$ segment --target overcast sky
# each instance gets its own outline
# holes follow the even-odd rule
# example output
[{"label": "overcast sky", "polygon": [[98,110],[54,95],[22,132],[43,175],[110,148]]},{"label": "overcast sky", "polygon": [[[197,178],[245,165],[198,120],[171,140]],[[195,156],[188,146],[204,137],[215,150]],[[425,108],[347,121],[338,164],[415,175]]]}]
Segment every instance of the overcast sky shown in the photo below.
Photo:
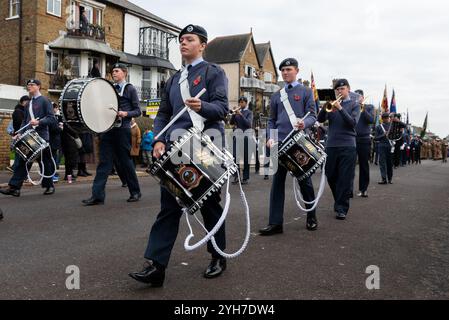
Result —
[{"label": "overcast sky", "polygon": [[300,77],[308,80],[312,69],[318,89],[329,87],[333,78],[347,78],[353,90],[362,88],[376,106],[381,101],[385,84],[387,85],[389,102],[394,87],[399,112],[406,113],[408,107],[411,124],[422,126],[427,110],[429,114],[429,129],[444,138],[449,134],[449,2],[435,0],[419,1],[415,0],[409,1],[387,0],[374,1],[338,0],[334,1],[314,0],[305,1],[267,0],[184,1],[174,0],[130,0],[136,4],[182,28],[189,23],[198,24],[206,28],[210,40],[218,36],[248,33],[252,27],[256,44],[270,41],[277,66],[285,57],[296,57],[300,63]]}]

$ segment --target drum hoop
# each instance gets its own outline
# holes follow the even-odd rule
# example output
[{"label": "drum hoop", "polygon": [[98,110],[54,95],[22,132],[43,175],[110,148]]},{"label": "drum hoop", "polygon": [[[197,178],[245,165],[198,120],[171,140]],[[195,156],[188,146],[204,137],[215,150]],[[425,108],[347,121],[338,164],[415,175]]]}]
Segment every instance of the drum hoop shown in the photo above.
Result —
[{"label": "drum hoop", "polygon": [[[24,160],[29,162],[33,161],[38,157],[40,152],[45,149],[49,146],[49,143],[42,138],[34,129],[27,129],[21,136],[21,138],[32,134],[32,132],[34,132],[46,143],[41,143],[34,138],[36,137],[31,136],[32,139],[39,144],[39,148],[35,151],[34,151],[30,157],[26,157],[20,149],[16,150],[16,144],[20,141],[22,141],[22,139],[17,140],[13,145],[14,148],[16,152],[18,151]],[[29,149],[32,149],[30,145],[24,141],[23,140],[24,145],[25,143]]]},{"label": "drum hoop", "polygon": [[[99,134],[104,133],[109,131],[114,127],[115,123],[115,122],[107,129],[105,131],[99,132],[94,131],[88,127],[84,120],[83,116],[81,112],[81,97],[87,85],[94,80],[100,79],[102,78],[79,78],[71,80],[70,80],[63,89],[62,93],[61,93],[59,101],[60,101],[60,106],[62,107],[63,98],[63,94],[73,82],[82,80],[85,81],[81,87],[78,93],[77,100],[77,110],[80,121],[89,132],[95,134]],[[64,112],[62,112],[63,121],[68,125],[71,129],[76,131],[76,129],[70,126],[69,122],[65,119]],[[115,88],[114,87],[110,82],[104,79],[102,79],[106,82],[113,88],[114,92],[116,92]],[[118,97],[117,100],[119,100]]]}]

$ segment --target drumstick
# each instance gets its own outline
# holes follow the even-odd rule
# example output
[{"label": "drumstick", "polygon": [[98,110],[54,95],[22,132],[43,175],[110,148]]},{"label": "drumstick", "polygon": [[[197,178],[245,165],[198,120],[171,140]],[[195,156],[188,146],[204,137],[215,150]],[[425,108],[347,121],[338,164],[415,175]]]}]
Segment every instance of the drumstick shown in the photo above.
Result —
[{"label": "drumstick", "polygon": [[[297,131],[297,130],[295,127],[287,136],[283,141],[282,143],[284,143],[287,139],[293,132]],[[309,112],[302,118],[298,120],[300,121],[304,121],[310,114],[310,112]],[[272,145],[274,145],[280,143],[278,142],[277,142]]]},{"label": "drumstick", "polygon": [[[16,132],[14,133],[17,134],[21,131],[28,127],[28,125],[29,127],[31,123],[29,122],[28,124],[21,128]],[[35,118],[35,120],[40,120],[39,116],[38,118]]]},{"label": "drumstick", "polygon": [[[163,134],[182,116],[188,109],[190,107],[186,106],[167,124],[166,127],[156,136],[155,140],[158,140],[161,136]],[[194,98],[194,99],[198,99],[206,92],[206,88],[203,88]]]}]

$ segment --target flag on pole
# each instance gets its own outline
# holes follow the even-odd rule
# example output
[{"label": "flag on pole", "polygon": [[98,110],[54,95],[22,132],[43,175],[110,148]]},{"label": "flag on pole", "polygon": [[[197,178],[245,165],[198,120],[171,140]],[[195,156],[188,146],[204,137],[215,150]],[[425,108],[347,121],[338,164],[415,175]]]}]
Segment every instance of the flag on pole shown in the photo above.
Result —
[{"label": "flag on pole", "polygon": [[427,130],[428,118],[428,114],[427,112],[423,126],[423,130],[421,132],[421,139],[423,139],[425,135]]},{"label": "flag on pole", "polygon": [[410,124],[409,119],[409,112],[407,107],[407,117],[406,124],[409,125]]},{"label": "flag on pole", "polygon": [[387,88],[385,84],[384,94],[383,96],[381,108],[382,108],[382,112],[389,112],[388,102],[387,93]]},{"label": "flag on pole", "polygon": [[320,105],[318,93],[315,82],[313,74],[313,70],[311,73],[311,88],[313,92],[314,99],[316,107],[316,113],[318,114],[320,107]]},{"label": "flag on pole", "polygon": [[390,112],[393,113],[397,113],[397,108],[395,98],[395,92],[393,88],[393,90],[392,97],[390,107]]}]

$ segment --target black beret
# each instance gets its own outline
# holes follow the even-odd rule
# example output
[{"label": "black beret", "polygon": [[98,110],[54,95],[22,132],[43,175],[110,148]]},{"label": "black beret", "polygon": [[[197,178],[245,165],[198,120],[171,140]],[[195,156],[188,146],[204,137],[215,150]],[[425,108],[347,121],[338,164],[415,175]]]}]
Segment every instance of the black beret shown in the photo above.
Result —
[{"label": "black beret", "polygon": [[202,27],[197,25],[189,24],[183,29],[179,35],[179,39],[185,34],[195,34],[202,37],[206,39],[206,42],[208,38],[207,31]]},{"label": "black beret", "polygon": [[340,87],[347,86],[349,87],[349,83],[347,79],[338,79],[335,83],[334,85],[334,89],[336,89]]},{"label": "black beret", "polygon": [[363,90],[359,89],[354,92],[360,95],[363,96],[364,96],[364,94]]},{"label": "black beret", "polygon": [[248,102],[248,101],[247,97],[243,96],[241,96],[238,101],[241,102],[239,101],[243,101]]},{"label": "black beret", "polygon": [[25,102],[23,101],[27,101],[31,100],[29,96],[27,95],[25,95],[21,97],[19,101],[21,103]]},{"label": "black beret", "polygon": [[117,63],[113,65],[113,69],[117,69],[115,68],[122,69],[124,71],[128,71],[128,68],[126,64],[122,63]]},{"label": "black beret", "polygon": [[40,86],[41,84],[40,80],[36,79],[29,79],[26,84],[26,85],[33,84]]},{"label": "black beret", "polygon": [[384,112],[383,114],[382,112],[382,119],[389,118],[390,114],[388,112]]},{"label": "black beret", "polygon": [[288,58],[284,60],[280,63],[279,70],[283,71],[282,70],[283,67],[287,67],[291,66],[298,67],[299,65],[297,60],[293,58]]}]

